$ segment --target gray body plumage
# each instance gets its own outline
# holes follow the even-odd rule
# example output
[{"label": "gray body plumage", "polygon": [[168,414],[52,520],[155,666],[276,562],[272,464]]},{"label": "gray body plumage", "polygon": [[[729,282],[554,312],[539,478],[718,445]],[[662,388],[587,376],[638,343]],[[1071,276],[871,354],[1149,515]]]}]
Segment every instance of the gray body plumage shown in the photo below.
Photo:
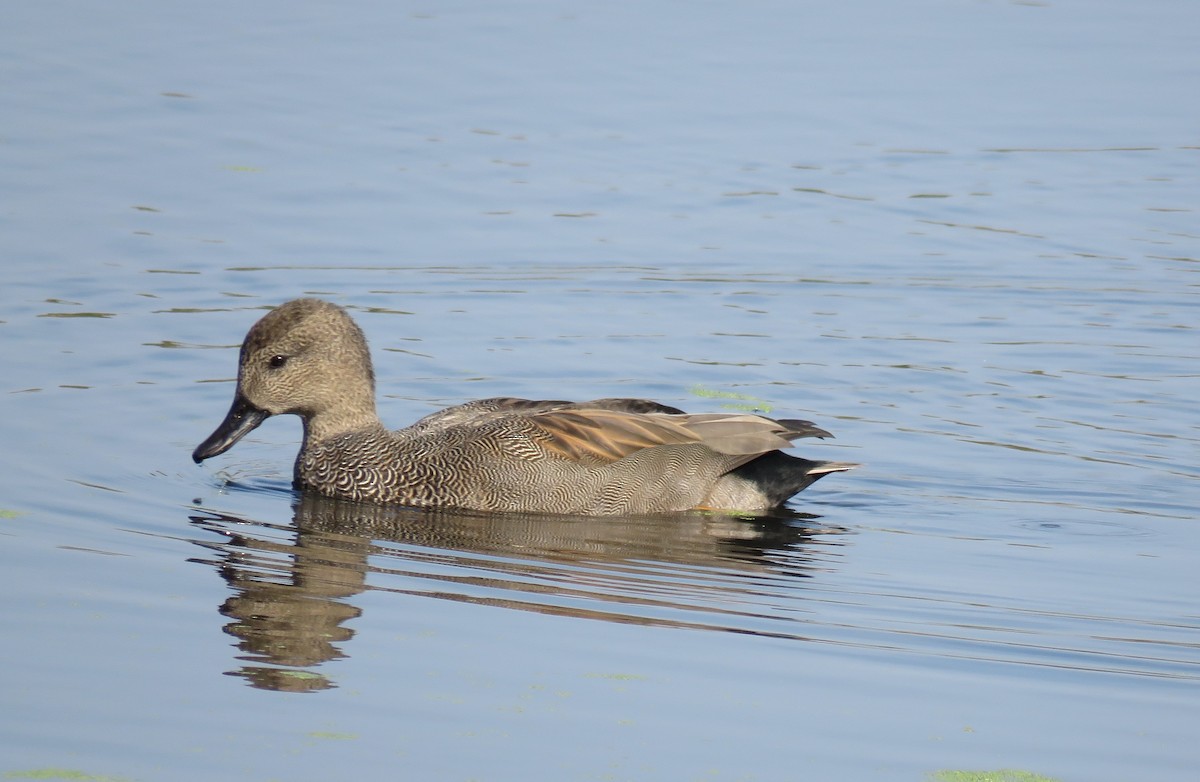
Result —
[{"label": "gray body plumage", "polygon": [[646,400],[605,399],[579,403],[498,398],[475,401],[438,411],[399,431],[387,431],[375,414],[373,373],[364,336],[343,309],[317,299],[291,301],[263,317],[250,331],[241,351],[237,395],[224,423],[193,454],[197,462],[222,452],[271,414],[296,413],[305,421],[304,440],[294,468],[297,488],[354,500],[415,506],[599,515],[655,513],[695,509],[759,510],[777,506],[825,474],[854,468],[850,463],[811,461],[780,453],[794,438],[830,435],[806,421],[777,421],[753,414],[691,414]]}]

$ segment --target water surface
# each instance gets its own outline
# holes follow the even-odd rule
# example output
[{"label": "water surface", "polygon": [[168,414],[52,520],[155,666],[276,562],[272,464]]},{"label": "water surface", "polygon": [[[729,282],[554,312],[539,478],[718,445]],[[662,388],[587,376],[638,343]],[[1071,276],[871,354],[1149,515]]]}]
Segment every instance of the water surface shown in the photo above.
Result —
[{"label": "water surface", "polygon": [[[923,779],[940,770],[1022,769],[1060,780],[1184,779],[1197,765],[1200,668],[1197,308],[1199,257],[1196,112],[1178,86],[1197,82],[1198,13],[1173,3],[692,4],[236,5],[179,7],[52,2],[15,9],[0,33],[0,229],[5,241],[0,308],[0,581],[9,611],[0,702],[0,772],[147,780],[403,778],[617,780]],[[767,518],[707,514],[605,520],[383,509],[297,497],[288,485],[300,424],[272,419],[228,454],[195,468],[189,454],[228,408],[242,334],[268,308],[296,295],[322,295],[351,309],[372,342],[384,420],[398,428],[443,405],[494,395],[560,398],[642,396],[695,410],[748,409],[815,420],[838,439],[801,444],[801,455],[866,463],[860,471],[828,477]]]}]

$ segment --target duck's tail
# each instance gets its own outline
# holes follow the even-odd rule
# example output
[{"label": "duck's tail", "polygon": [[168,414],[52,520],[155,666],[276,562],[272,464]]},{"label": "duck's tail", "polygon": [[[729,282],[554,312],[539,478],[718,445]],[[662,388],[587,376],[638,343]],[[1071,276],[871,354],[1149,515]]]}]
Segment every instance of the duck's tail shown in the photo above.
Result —
[{"label": "duck's tail", "polygon": [[772,508],[780,505],[824,476],[832,473],[846,471],[861,466],[857,463],[808,460],[774,450],[729,472],[719,480],[705,503],[706,507],[751,510]]}]

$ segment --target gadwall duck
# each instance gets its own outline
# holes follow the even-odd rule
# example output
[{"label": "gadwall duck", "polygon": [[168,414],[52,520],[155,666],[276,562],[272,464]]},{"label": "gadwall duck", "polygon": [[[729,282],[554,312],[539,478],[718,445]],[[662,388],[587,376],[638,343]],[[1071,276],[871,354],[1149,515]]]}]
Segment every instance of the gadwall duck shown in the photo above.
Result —
[{"label": "gadwall duck", "polygon": [[286,302],[260,319],[249,331],[241,348],[236,393],[226,419],[192,454],[197,463],[224,452],[271,415],[296,414],[304,421],[303,441],[293,470],[296,489],[359,501],[412,506],[597,515],[660,513],[696,509],[751,511],[774,508],[824,475],[857,467],[851,463],[806,460],[781,453],[795,438],[832,436],[806,420],[775,420],[747,413],[691,413],[643,399],[604,399],[581,403],[500,398],[473,401],[428,415],[406,429],[388,432],[376,414],[374,374],[364,334],[343,308],[315,298]]}]

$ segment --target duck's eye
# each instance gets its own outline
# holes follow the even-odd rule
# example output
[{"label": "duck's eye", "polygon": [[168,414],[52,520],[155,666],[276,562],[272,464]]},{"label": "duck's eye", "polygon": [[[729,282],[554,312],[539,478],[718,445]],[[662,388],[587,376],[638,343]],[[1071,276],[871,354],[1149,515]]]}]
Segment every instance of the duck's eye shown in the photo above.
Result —
[{"label": "duck's eye", "polygon": [[269,360],[269,368],[276,369],[283,367],[288,362],[288,356],[284,355],[274,355]]}]

